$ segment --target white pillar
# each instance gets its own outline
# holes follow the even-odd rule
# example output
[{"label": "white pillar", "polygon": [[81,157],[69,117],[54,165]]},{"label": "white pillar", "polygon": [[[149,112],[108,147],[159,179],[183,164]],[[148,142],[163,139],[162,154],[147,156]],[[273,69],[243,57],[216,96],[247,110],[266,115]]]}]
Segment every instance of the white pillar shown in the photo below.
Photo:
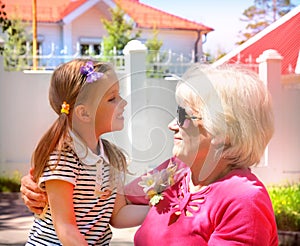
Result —
[{"label": "white pillar", "polygon": [[[268,87],[270,87],[269,89],[276,87],[280,87],[281,75],[281,65],[282,57],[276,50],[271,49],[264,51],[256,60],[259,64],[259,77],[265,82]],[[271,85],[270,83],[272,83],[272,87]]]},{"label": "white pillar", "polygon": [[146,56],[147,50],[146,46],[139,41],[137,40],[133,40],[129,42],[128,42],[123,51],[123,52],[125,56],[125,70],[126,74],[131,75],[129,76],[131,83],[132,89],[138,88],[141,87],[141,84],[145,83],[146,77]]},{"label": "white pillar", "polygon": [[262,180],[266,183],[273,183],[277,182],[280,178],[282,174],[282,166],[284,163],[284,155],[282,155],[282,132],[284,127],[282,121],[283,104],[282,101],[281,70],[281,65],[282,57],[276,50],[270,49],[263,52],[256,60],[259,64],[259,76],[261,80],[265,83],[272,97],[274,117],[275,132],[269,144],[265,153],[265,156],[267,156],[267,166],[264,168],[260,168],[258,167],[255,171],[256,173],[261,175]]},{"label": "white pillar", "polygon": [[147,103],[146,97],[146,56],[147,50],[146,46],[137,40],[131,40],[125,47],[123,51],[125,58],[125,62],[126,99],[128,102],[126,119],[127,125],[127,131],[129,142],[127,143],[130,150],[129,150],[132,160],[133,164],[137,164],[138,154],[140,150],[144,148],[145,140],[139,137],[139,131],[143,130],[143,125],[147,119],[147,115],[143,115],[146,113],[142,109],[146,107]]},{"label": "white pillar", "polygon": [[[66,53],[65,55],[72,55],[76,52],[73,50],[72,35],[72,25],[69,23],[65,23],[62,27],[62,37],[63,35],[62,42],[60,44],[59,48],[60,50],[63,49],[67,52]],[[64,62],[68,61],[66,60],[62,61]],[[67,47],[66,51],[65,48],[65,47]]]}]

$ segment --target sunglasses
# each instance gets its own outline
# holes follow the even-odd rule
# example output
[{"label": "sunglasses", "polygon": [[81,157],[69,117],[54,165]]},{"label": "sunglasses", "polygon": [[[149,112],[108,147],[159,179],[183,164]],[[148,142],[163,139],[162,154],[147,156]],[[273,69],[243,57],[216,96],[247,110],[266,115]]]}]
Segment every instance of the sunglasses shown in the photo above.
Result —
[{"label": "sunglasses", "polygon": [[186,113],[185,109],[179,106],[178,105],[177,112],[177,122],[178,126],[182,127],[183,126],[186,119],[197,120],[195,119],[201,120],[202,118],[195,116],[190,116]]}]

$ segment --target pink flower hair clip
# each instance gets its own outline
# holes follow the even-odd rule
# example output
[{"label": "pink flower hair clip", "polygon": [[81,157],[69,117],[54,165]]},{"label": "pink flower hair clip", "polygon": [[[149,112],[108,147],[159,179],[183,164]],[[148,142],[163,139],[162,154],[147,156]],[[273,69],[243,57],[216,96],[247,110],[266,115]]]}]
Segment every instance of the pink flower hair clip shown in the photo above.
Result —
[{"label": "pink flower hair clip", "polygon": [[87,61],[85,66],[81,66],[80,71],[81,74],[86,76],[86,79],[87,83],[92,83],[99,79],[104,75],[103,73],[94,71],[94,69],[93,62],[89,61]]}]

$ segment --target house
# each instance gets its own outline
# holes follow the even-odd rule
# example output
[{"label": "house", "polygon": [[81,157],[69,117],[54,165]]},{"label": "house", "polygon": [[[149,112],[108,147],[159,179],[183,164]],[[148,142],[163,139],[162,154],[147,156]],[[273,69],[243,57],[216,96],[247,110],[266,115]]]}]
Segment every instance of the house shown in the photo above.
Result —
[{"label": "house", "polygon": [[259,72],[260,77],[266,84],[272,97],[274,112],[275,131],[267,149],[261,166],[254,169],[255,173],[263,179],[266,183],[287,182],[299,182],[300,178],[299,152],[300,140],[300,133],[299,129],[300,121],[299,107],[300,101],[300,21],[300,6],[298,6],[256,35],[217,61],[212,65],[217,66],[227,64],[237,64],[246,66]]},{"label": "house", "polygon": [[[270,49],[276,50],[283,57],[282,61],[281,74],[290,74],[296,72],[297,60],[299,64],[300,62],[299,53],[300,49],[300,5],[293,9],[281,18],[267,27],[262,31],[242,44],[214,63],[215,65],[228,64],[242,64],[256,67],[258,63],[256,60],[263,51]],[[299,65],[298,72],[300,74],[300,64]]]},{"label": "house", "polygon": [[[206,38],[206,34],[214,30],[202,24],[179,17],[160,10],[139,2],[139,0],[57,0],[45,1],[37,0],[37,34],[39,53],[45,55],[52,53],[57,55],[60,54],[71,55],[76,54],[83,55],[88,52],[96,54],[101,54],[101,44],[103,37],[107,34],[100,19],[111,19],[111,14],[109,9],[114,8],[118,5],[124,10],[126,19],[130,19],[134,21],[134,30],[141,30],[142,34],[140,40],[144,42],[153,37],[153,29],[159,30],[158,39],[163,41],[163,45],[162,50],[171,50],[175,53],[190,57],[193,61],[197,61],[202,55],[202,44]],[[5,9],[9,18],[20,18],[31,23],[32,19],[32,0],[3,0],[6,6]],[[31,30],[30,24],[28,27],[28,34]]]}]

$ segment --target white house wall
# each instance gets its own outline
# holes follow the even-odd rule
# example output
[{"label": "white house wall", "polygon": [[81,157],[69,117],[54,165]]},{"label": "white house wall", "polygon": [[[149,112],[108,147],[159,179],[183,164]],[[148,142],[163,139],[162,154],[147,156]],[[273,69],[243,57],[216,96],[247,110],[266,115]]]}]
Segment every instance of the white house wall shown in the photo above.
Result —
[{"label": "white house wall", "polygon": [[[60,52],[63,46],[62,47],[61,30],[61,26],[57,24],[53,23],[38,23],[37,30],[38,34],[42,39],[42,54],[45,55],[49,55],[52,49],[52,44],[54,44],[57,52]],[[26,27],[26,31],[29,35],[31,32],[31,26],[27,26],[29,27]]]},{"label": "white house wall", "polygon": [[[173,53],[179,54],[177,55],[182,54],[186,56],[190,56],[192,53],[197,38],[197,34],[196,31],[170,30],[158,30],[158,34],[157,38],[162,41],[163,41],[163,45],[161,49],[162,50],[167,50],[171,49]],[[147,39],[152,39],[153,37],[153,30],[142,30],[142,40]],[[198,45],[198,53],[199,55],[202,51],[202,39],[200,39]]]},{"label": "white house wall", "polygon": [[80,38],[83,37],[101,38],[102,39],[104,35],[108,35],[101,21],[101,18],[105,18],[102,12],[96,7],[94,7],[83,14],[77,18],[72,22],[72,38],[72,43],[73,47],[76,47],[76,45]]},{"label": "white house wall", "polygon": [[[104,2],[100,2],[79,16],[73,18],[71,22],[66,23],[62,22],[56,23],[38,23],[37,29],[38,31],[38,35],[43,37],[42,48],[43,55],[49,54],[52,48],[52,44],[55,44],[55,53],[60,55],[62,50],[65,50],[66,54],[71,55],[75,54],[77,48],[77,44],[80,38],[85,37],[98,38],[102,39],[107,33],[101,21],[101,18],[109,18],[109,11]],[[170,50],[174,53],[178,54],[182,54],[186,57],[190,57],[194,48],[197,37],[196,31],[172,30],[158,30],[158,39],[163,41],[162,51]],[[153,37],[153,29],[142,29],[141,40],[145,41]],[[202,54],[202,41],[200,38],[198,45],[198,55]],[[31,30],[31,25],[27,29],[29,34]]]}]

